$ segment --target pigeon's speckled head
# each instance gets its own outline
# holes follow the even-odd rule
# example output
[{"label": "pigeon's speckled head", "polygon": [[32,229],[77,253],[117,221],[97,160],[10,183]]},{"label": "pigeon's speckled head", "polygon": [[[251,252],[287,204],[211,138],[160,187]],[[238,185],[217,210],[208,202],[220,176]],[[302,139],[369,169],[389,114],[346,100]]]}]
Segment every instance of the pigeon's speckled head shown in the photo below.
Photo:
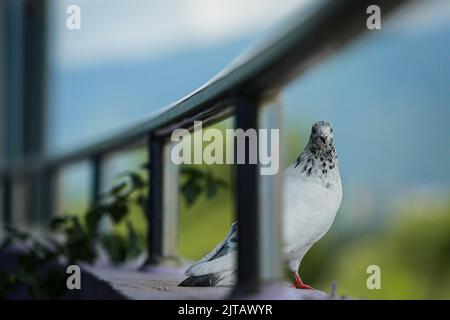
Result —
[{"label": "pigeon's speckled head", "polygon": [[333,131],[332,127],[330,123],[325,121],[320,121],[315,123],[312,127],[311,134],[310,138],[313,143],[321,147],[326,147],[332,144],[334,138]]}]

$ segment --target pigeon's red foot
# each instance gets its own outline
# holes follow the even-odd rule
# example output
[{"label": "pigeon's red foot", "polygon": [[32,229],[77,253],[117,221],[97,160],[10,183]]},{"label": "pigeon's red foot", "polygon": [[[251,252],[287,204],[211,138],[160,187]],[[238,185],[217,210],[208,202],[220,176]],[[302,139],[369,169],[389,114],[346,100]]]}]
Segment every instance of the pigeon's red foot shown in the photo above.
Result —
[{"label": "pigeon's red foot", "polygon": [[304,289],[313,290],[314,288],[308,285],[304,284],[301,278],[298,273],[294,273],[294,287],[298,289]]}]

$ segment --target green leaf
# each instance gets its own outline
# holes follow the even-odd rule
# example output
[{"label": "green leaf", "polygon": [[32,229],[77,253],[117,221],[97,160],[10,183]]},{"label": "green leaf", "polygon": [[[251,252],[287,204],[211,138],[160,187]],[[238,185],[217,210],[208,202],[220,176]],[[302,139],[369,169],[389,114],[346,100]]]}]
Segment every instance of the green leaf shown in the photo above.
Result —
[{"label": "green leaf", "polygon": [[51,230],[59,230],[66,225],[69,220],[69,217],[67,216],[59,216],[61,217],[56,217],[52,218],[50,222],[50,226]]},{"label": "green leaf", "polygon": [[126,188],[127,184],[125,183],[120,183],[113,187],[110,191],[111,196],[116,196],[118,195]]},{"label": "green leaf", "polygon": [[93,208],[86,214],[85,219],[86,224],[88,231],[88,233],[92,235],[96,235],[97,231],[97,227],[99,222],[100,221],[102,216],[107,212],[107,210],[104,206],[100,205]]},{"label": "green leaf", "polygon": [[127,221],[127,224],[126,224],[128,232],[128,241],[127,254],[127,258],[132,258],[136,257],[140,254],[142,253],[143,249],[139,238],[133,225],[130,221]]},{"label": "green leaf", "polygon": [[190,179],[182,186],[181,191],[184,198],[188,205],[191,206],[196,202],[197,198],[201,195],[202,189],[202,188],[199,183],[196,179]]},{"label": "green leaf", "polygon": [[120,223],[126,215],[128,212],[128,207],[127,202],[117,202],[110,206],[108,211],[110,216],[115,223]]},{"label": "green leaf", "polygon": [[201,170],[196,168],[192,166],[182,166],[180,171],[181,175],[183,175],[187,176],[191,179],[201,179],[204,177],[204,173]]},{"label": "green leaf", "polygon": [[141,189],[145,187],[146,184],[144,180],[141,176],[141,175],[135,172],[129,171],[125,171],[116,176],[121,177],[125,177],[129,179],[131,184],[130,186],[131,190]]},{"label": "green leaf", "polygon": [[148,203],[148,197],[142,194],[139,194],[136,198],[135,203],[140,206],[142,211],[145,213],[146,211],[147,213]]}]

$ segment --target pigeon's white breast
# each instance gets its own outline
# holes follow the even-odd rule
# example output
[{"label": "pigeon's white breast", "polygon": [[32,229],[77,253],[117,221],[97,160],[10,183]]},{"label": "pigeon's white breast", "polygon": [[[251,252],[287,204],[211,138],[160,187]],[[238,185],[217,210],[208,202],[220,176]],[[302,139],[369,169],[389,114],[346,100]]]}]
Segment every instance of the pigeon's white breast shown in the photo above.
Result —
[{"label": "pigeon's white breast", "polygon": [[288,173],[285,178],[284,199],[284,254],[290,258],[301,258],[306,251],[327,232],[334,220],[337,211],[340,205],[342,197],[342,188],[338,169],[331,171],[329,182],[324,183],[324,181],[318,178],[311,178],[296,174],[292,175]]}]

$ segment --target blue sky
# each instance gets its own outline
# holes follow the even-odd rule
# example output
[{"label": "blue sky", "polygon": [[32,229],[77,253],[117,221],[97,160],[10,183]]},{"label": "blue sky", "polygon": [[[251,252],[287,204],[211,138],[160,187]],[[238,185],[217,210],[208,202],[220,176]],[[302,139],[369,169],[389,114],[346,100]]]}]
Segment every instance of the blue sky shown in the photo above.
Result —
[{"label": "blue sky", "polygon": [[[363,179],[370,175],[372,182],[385,185],[393,182],[412,183],[443,183],[450,185],[450,171],[446,169],[450,158],[450,149],[448,145],[450,134],[449,120],[450,116],[450,63],[449,59],[450,45],[450,30],[446,29],[432,34],[399,36],[387,32],[370,35],[358,41],[290,85],[284,94],[286,110],[290,122],[307,117],[311,120],[328,119],[334,124],[337,137],[337,145],[341,152],[343,165],[347,172],[351,172],[349,179]],[[368,168],[376,168],[381,165],[381,172],[367,171]]]}]

